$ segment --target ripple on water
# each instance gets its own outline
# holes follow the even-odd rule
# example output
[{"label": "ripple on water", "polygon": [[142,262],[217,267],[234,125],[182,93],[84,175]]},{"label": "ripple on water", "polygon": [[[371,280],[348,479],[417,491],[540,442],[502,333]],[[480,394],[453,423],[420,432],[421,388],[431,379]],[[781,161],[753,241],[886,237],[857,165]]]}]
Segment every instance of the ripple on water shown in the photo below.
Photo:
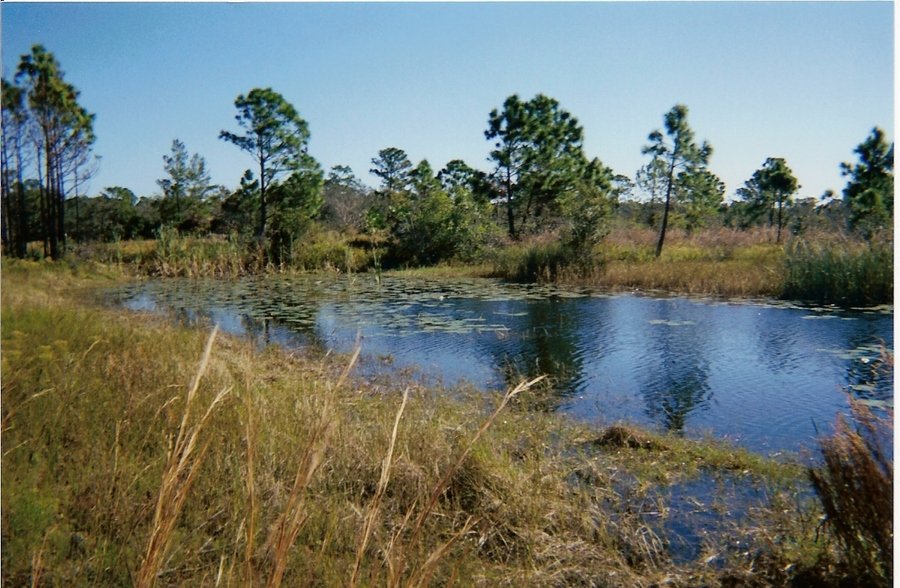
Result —
[{"label": "ripple on water", "polygon": [[808,445],[813,422],[827,428],[838,411],[846,410],[848,393],[877,407],[893,406],[893,376],[880,354],[893,348],[892,309],[855,311],[726,301],[710,301],[625,295],[605,296],[547,286],[511,285],[492,280],[462,280],[455,282],[387,277],[331,276],[254,277],[231,282],[208,280],[156,280],[119,290],[114,297],[133,310],[171,312],[182,320],[216,320],[231,330],[271,339],[273,328],[286,343],[311,340],[347,352],[361,331],[368,356],[395,355],[406,365],[419,364],[449,384],[461,378],[483,387],[503,385],[509,373],[550,375],[561,407],[580,418],[603,420],[611,415],[692,434],[702,431],[738,440],[747,447],[772,451]]}]

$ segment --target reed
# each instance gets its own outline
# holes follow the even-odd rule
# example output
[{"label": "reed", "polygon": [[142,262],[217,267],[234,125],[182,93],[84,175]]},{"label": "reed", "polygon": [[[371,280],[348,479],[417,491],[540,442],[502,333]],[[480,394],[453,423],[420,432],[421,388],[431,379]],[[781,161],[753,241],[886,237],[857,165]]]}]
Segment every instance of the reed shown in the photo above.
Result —
[{"label": "reed", "polygon": [[493,254],[493,276],[516,282],[533,283],[571,282],[589,280],[599,271],[599,260],[589,251],[578,251],[555,239],[550,235],[544,235],[527,242],[507,245]]},{"label": "reed", "polygon": [[786,298],[822,303],[832,303],[847,306],[867,306],[893,303],[893,247],[891,242],[858,243],[845,240],[837,243],[798,241],[794,242],[788,247],[785,265],[785,277],[782,295]]},{"label": "reed", "polygon": [[176,229],[164,227],[159,232],[152,255],[145,255],[139,262],[138,267],[142,273],[166,277],[232,277],[260,271],[265,267],[263,254],[254,243],[235,234],[226,237],[204,238],[182,235]]}]

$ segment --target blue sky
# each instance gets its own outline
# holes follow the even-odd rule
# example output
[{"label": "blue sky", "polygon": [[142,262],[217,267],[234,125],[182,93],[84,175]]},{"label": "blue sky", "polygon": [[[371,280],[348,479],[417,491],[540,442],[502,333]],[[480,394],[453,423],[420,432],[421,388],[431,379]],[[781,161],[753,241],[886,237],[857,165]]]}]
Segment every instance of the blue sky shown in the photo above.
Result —
[{"label": "blue sky", "polygon": [[20,55],[39,42],[56,55],[71,83],[81,90],[81,104],[97,115],[95,152],[103,161],[88,191],[93,195],[106,186],[122,185],[143,196],[159,192],[155,181],[164,176],[162,159],[176,137],[207,160],[213,181],[232,188],[252,161],[235,147],[217,139],[220,130],[236,130],[234,98],[256,87],[272,87],[293,104],[311,128],[310,152],[326,169],[337,164],[349,165],[370,186],[378,180],[367,171],[380,148],[404,148],[414,162],[427,157],[435,171],[455,157],[488,172],[490,144],[483,138],[489,112],[514,92],[527,99],[540,92],[554,97],[584,125],[586,153],[630,177],[648,158],[640,153],[649,133],[662,125],[663,114],[678,102],[690,107],[689,121],[699,140],[708,140],[715,150],[709,168],[725,181],[729,196],[769,157],[784,157],[802,185],[800,196],[817,197],[830,188],[839,193],[845,184],[838,164],[854,160],[853,149],[878,125],[893,139],[893,7],[891,2],[509,3],[202,3],[2,3],[2,75],[13,76]]}]

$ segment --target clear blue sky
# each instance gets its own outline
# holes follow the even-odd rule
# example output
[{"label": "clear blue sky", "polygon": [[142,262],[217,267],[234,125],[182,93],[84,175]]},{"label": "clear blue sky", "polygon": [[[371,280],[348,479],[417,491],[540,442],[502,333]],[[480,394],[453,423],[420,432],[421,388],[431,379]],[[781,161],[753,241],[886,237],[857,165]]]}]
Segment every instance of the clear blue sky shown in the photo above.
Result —
[{"label": "clear blue sky", "polygon": [[556,98],[584,126],[587,153],[629,177],[648,159],[640,153],[649,133],[662,125],[663,114],[679,101],[690,108],[689,121],[699,140],[708,140],[715,150],[709,167],[726,182],[729,197],[769,157],[784,157],[801,183],[800,196],[818,197],[828,187],[839,193],[845,184],[838,164],[856,159],[851,151],[878,125],[893,139],[893,6],[891,2],[713,3],[428,3],[424,4],[90,3],[5,3],[1,3],[3,76],[13,76],[20,55],[36,43],[44,44],[62,64],[67,80],[81,90],[81,104],[96,115],[96,152],[103,160],[88,193],[119,184],[146,196],[159,191],[155,181],[164,176],[162,159],[176,137],[206,159],[214,181],[233,188],[252,161],[235,147],[217,139],[220,129],[235,130],[233,98],[255,87],[272,87],[292,103],[311,126],[310,152],[325,168],[344,163],[371,186],[377,179],[368,172],[377,150],[391,146],[405,149],[414,162],[426,157],[436,171],[454,157],[487,171],[490,146],[483,136],[489,112],[514,92],[527,99],[540,92]]}]

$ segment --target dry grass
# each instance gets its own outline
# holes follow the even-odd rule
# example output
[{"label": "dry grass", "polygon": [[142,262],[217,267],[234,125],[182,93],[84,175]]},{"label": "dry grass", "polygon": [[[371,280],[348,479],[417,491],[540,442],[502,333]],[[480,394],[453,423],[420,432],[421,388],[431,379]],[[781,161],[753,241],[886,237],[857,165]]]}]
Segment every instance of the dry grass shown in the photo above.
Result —
[{"label": "dry grass", "polygon": [[867,406],[851,400],[854,427],[840,415],[833,436],[819,440],[825,465],[809,471],[810,478],[824,508],[827,528],[839,544],[846,564],[845,575],[858,585],[891,586],[893,578],[893,462],[886,449],[892,440],[891,416],[877,418]]},{"label": "dry grass", "polygon": [[409,398],[409,387],[404,390],[402,401],[396,416],[387,453],[383,461],[381,472],[375,494],[368,506],[367,510],[352,573],[349,582],[351,588],[357,585],[359,579],[360,567],[367,548],[381,507],[381,503],[389,480],[393,457],[400,421]]},{"label": "dry grass", "polygon": [[145,555],[137,574],[135,585],[141,588],[148,588],[154,586],[161,569],[174,530],[193,482],[197,475],[209,446],[207,442],[196,452],[199,435],[216,407],[231,390],[225,388],[214,398],[204,414],[196,424],[191,424],[191,412],[200,383],[208,365],[211,352],[218,328],[214,328],[209,337],[198,369],[185,399],[182,419],[176,437],[169,450],[159,490],[150,534]]},{"label": "dry grass", "polygon": [[774,297],[780,295],[781,279],[780,265],[776,260],[769,263],[740,260],[726,260],[713,263],[701,260],[686,260],[682,261],[650,261],[639,264],[613,261],[607,264],[604,271],[594,282],[598,287],[609,289],[623,289],[653,292],[658,291],[698,295],[753,297]]},{"label": "dry grass", "polygon": [[276,588],[281,585],[285,570],[288,564],[288,554],[308,517],[306,493],[318,468],[321,464],[335,427],[337,418],[335,414],[337,394],[342,388],[359,356],[360,348],[358,344],[346,368],[333,386],[328,386],[317,418],[312,428],[312,434],[300,459],[294,478],[294,482],[286,505],[271,530],[267,544],[274,567],[266,585],[272,588]]}]

